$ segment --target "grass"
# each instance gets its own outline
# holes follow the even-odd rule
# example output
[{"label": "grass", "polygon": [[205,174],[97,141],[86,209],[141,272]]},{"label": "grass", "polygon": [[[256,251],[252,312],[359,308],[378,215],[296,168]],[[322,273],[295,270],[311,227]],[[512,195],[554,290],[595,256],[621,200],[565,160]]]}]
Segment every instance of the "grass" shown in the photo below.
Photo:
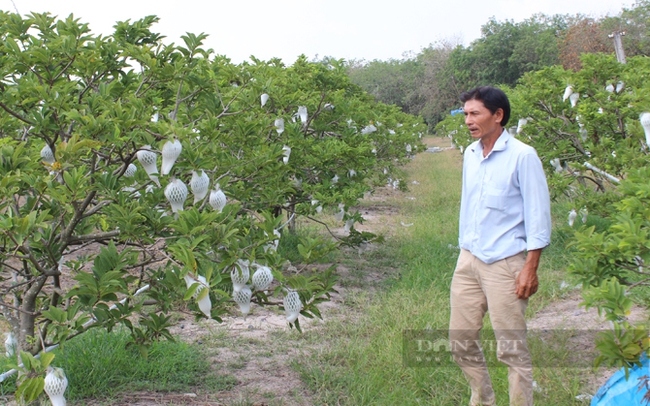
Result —
[{"label": "grass", "polygon": [[[15,375],[8,378],[0,384],[0,396],[4,397],[15,394],[16,389],[16,377]],[[10,365],[11,363],[10,359],[5,357],[4,354],[0,357],[0,366],[1,374],[11,369]],[[0,397],[0,402],[2,399]]]},{"label": "grass", "polygon": [[[66,343],[64,348],[55,350],[55,358],[53,365],[63,368],[69,381],[66,397],[68,401],[76,405],[84,405],[86,399],[101,400],[116,399],[123,395],[136,391],[187,392],[199,389],[214,392],[227,389],[236,384],[236,380],[228,374],[220,374],[213,371],[208,352],[200,346],[179,342],[163,341],[156,343],[151,347],[147,358],[143,358],[137,350],[125,348],[129,338],[128,333],[124,331],[109,332],[97,330],[90,331]],[[5,392],[3,384],[3,395],[9,392],[9,386]],[[13,385],[15,378],[6,384]]]},{"label": "grass", "polygon": [[227,374],[221,375],[212,372],[209,355],[201,346],[188,344],[181,341],[172,342],[164,341],[156,343],[151,347],[147,358],[143,358],[135,349],[131,350],[125,348],[128,341],[128,334],[124,332],[91,331],[70,342],[56,358],[58,366],[63,367],[72,383],[68,395],[71,400],[87,398],[113,397],[120,393],[136,391],[147,391],[182,392],[200,388],[212,391],[224,390],[235,384],[235,380]]},{"label": "grass", "polygon": [[[355,304],[361,315],[353,324],[344,320],[330,321],[325,330],[335,332],[331,338],[336,343],[318,354],[294,361],[294,367],[316,395],[319,404],[368,405],[417,405],[421,404],[458,405],[469,403],[469,390],[465,380],[458,368],[414,368],[405,366],[402,357],[403,331],[414,329],[447,329],[449,313],[449,287],[458,252],[457,248],[458,210],[460,198],[461,158],[457,151],[420,155],[408,167],[410,178],[419,181],[407,194],[416,198],[412,200],[397,197],[388,203],[398,206],[401,218],[414,226],[396,229],[396,235],[379,250],[375,250],[373,262],[387,264],[396,269],[396,275],[386,287],[374,293],[370,301]],[[535,379],[541,389],[535,395],[537,405],[584,405],[576,399],[589,375],[589,371],[562,368],[536,368]],[[530,318],[540,309],[567,293],[558,287],[566,276],[563,270],[567,262],[561,230],[554,233],[554,243],[544,253],[540,271],[540,290],[531,301],[528,313]],[[507,404],[508,381],[506,368],[490,368],[498,404]],[[544,342],[530,342],[532,352],[544,354]],[[560,208],[554,208],[554,218],[566,217]]]}]

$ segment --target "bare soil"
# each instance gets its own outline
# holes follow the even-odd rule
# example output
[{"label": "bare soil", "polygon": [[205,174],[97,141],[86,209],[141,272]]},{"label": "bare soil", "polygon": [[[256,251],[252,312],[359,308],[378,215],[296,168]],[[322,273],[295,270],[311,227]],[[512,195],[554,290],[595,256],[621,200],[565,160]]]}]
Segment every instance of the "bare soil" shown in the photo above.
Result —
[{"label": "bare soil", "polygon": [[[571,330],[571,334],[559,340],[575,361],[576,365],[591,365],[591,361],[598,355],[597,351],[594,347],[594,339],[599,332],[611,329],[611,324],[598,314],[598,310],[594,308],[587,309],[579,304],[584,302],[579,289],[574,289],[566,298],[552,303],[536,313],[527,323],[529,334],[542,338],[546,337],[550,338],[562,336],[562,330]],[[617,368],[601,368],[595,371],[590,367],[583,367],[584,380],[582,399],[586,401],[616,372]],[[640,306],[634,306],[627,319],[634,324],[647,322],[648,312]]]}]

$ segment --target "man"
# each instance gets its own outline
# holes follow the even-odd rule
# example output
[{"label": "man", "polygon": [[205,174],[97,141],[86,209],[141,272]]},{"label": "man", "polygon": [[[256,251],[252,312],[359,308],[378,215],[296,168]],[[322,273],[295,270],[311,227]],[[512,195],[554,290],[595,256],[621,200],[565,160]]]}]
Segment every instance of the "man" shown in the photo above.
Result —
[{"label": "man", "polygon": [[450,342],[453,356],[468,380],[471,390],[470,405],[495,405],[495,397],[479,341],[479,332],[483,325],[484,314],[488,311],[497,342],[496,348],[497,358],[508,366],[510,405],[532,405],[532,363],[526,343],[525,312],[529,297],[538,290],[537,270],[542,249],[549,244],[551,229],[549,193],[542,165],[534,149],[511,136],[505,128],[510,116],[510,104],[504,92],[497,88],[485,86],[474,89],[461,95],[464,105],[465,123],[472,137],[477,140],[466,149],[464,156],[459,235],[460,254],[451,284]]}]

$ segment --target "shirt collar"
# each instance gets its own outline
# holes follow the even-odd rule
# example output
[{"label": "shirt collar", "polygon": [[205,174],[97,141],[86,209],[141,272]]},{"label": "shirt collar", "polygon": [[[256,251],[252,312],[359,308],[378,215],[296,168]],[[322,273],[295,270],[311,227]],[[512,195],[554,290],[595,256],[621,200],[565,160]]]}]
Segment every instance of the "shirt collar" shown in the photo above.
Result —
[{"label": "shirt collar", "polygon": [[511,137],[510,133],[505,129],[496,141],[492,151],[501,151],[506,149],[507,143]]},{"label": "shirt collar", "polygon": [[[494,146],[492,150],[488,156],[495,151],[502,151],[506,149],[508,140],[512,137],[508,131],[504,128],[503,132],[496,141]],[[482,156],[483,148],[482,142],[479,140],[474,144],[474,148],[472,148],[472,152]]]}]

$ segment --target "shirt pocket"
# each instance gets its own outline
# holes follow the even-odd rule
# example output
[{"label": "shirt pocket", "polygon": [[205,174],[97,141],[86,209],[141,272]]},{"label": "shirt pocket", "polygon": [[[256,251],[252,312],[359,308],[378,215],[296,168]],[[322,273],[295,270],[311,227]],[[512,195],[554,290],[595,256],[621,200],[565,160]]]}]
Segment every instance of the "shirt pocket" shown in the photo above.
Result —
[{"label": "shirt pocket", "polygon": [[490,209],[502,211],[506,210],[506,197],[505,192],[501,194],[489,194],[485,195],[485,206]]}]

